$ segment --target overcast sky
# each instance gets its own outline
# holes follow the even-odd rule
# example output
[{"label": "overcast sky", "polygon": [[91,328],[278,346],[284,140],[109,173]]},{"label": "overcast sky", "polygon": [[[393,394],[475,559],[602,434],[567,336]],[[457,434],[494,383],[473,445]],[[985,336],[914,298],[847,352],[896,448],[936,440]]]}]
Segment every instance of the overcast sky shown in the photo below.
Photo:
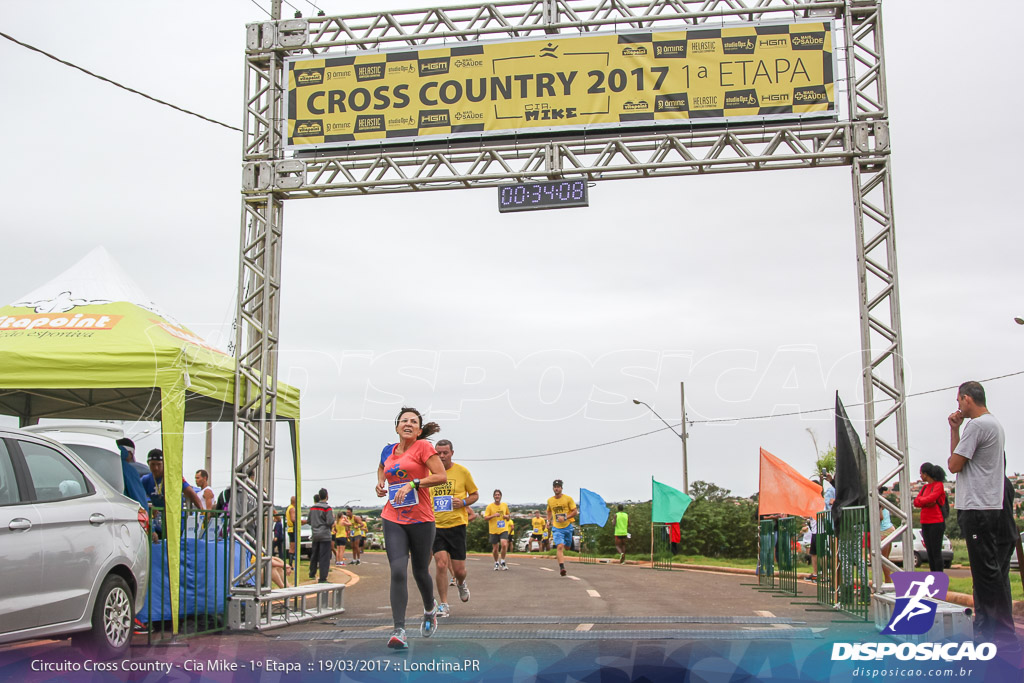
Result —
[{"label": "overcast sky", "polygon": [[[610,500],[649,500],[651,475],[673,486],[682,485],[680,440],[668,431],[567,454],[511,460],[625,439],[663,426],[632,397],[646,401],[674,425],[680,421],[680,381],[686,382],[690,482],[706,479],[745,497],[757,491],[758,449],[763,447],[809,475],[815,455],[810,429],[823,449],[835,439],[830,412],[716,424],[703,421],[830,408],[838,391],[863,437],[858,298],[850,170],[843,168],[597,183],[588,208],[499,216],[494,189],[296,201],[285,205],[280,378],[301,387],[304,498],[326,485],[333,503],[375,502],[373,473],[381,447],[394,439],[393,420],[401,404],[414,405],[440,424],[487,499],[498,486],[509,503],[543,501],[557,476],[574,497],[583,486]],[[95,246],[104,246],[155,303],[215,344],[226,345],[234,309],[240,220],[241,134],[160,106],[0,38],[5,104],[1,109],[4,265],[0,273],[0,302],[10,303],[62,272]],[[909,393],[1024,371],[1024,328],[1012,322],[1024,312],[1021,286],[1020,137],[1004,133],[1024,104],[1012,52],[1016,37],[1010,21],[966,21],[959,3],[886,3],[885,20],[903,333]],[[89,2],[54,0],[41,9],[32,3],[3,3],[1,31],[118,82],[240,128],[245,24],[267,18],[268,0]],[[955,389],[908,399],[912,476],[923,461],[946,463]],[[1024,471],[1024,374],[987,383],[989,406],[1006,427],[1009,470]],[[427,4],[413,1],[317,0],[330,15]],[[225,487],[230,461],[230,426],[215,431],[214,488]],[[187,477],[203,463],[202,425],[191,425],[184,458]],[[277,465],[277,502],[286,502],[291,482],[289,459],[281,456]],[[995,0],[991,16],[1010,16],[1017,3]],[[315,13],[306,0],[291,0],[305,14]],[[153,435],[140,441],[140,450],[159,445]]]}]

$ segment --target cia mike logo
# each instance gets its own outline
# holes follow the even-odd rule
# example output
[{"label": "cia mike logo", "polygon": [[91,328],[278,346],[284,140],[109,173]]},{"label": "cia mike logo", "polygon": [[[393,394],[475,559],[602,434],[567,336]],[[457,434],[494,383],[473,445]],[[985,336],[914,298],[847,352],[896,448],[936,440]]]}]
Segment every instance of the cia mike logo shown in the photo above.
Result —
[{"label": "cia mike logo", "polygon": [[926,633],[933,627],[937,605],[935,601],[945,599],[948,591],[949,577],[941,572],[894,572],[892,577],[896,592],[896,602],[889,622],[881,632],[882,634],[921,635]]}]

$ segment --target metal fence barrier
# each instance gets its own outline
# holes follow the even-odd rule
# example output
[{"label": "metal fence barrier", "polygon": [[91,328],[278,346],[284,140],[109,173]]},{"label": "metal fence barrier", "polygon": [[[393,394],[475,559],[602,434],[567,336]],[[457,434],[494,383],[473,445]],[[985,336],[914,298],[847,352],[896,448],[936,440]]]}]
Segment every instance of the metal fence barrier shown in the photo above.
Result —
[{"label": "metal fence barrier", "polygon": [[[227,511],[186,509],[181,511],[178,600],[179,628],[182,635],[204,634],[224,630],[227,626],[227,604],[229,576],[228,544],[231,538],[227,528],[229,515]],[[172,638],[169,569],[169,557],[163,508],[151,506],[149,510],[151,523],[151,539],[148,596],[139,620],[144,617],[148,644]]]},{"label": "metal fence barrier", "polygon": [[871,600],[871,593],[868,574],[869,536],[870,531],[866,507],[860,506],[843,509],[840,519],[838,563],[838,600],[839,610],[867,621]]},{"label": "metal fence barrier", "polygon": [[760,587],[775,589],[775,559],[776,537],[776,527],[774,519],[766,519],[759,522],[758,547],[758,557],[757,574]]},{"label": "metal fence barrier", "polygon": [[868,573],[869,539],[869,529],[867,511],[864,506],[843,508],[840,520],[840,528],[836,530],[831,512],[820,512],[817,517],[818,539],[818,602],[863,620],[868,620],[871,601],[871,590]]},{"label": "metal fence barrier", "polygon": [[778,531],[776,549],[778,564],[778,590],[795,595],[798,593],[797,582],[797,569],[799,554],[799,537],[803,522],[802,518],[792,517],[778,518]]},{"label": "metal fence barrier", "polygon": [[651,525],[653,530],[652,537],[652,567],[656,570],[672,570],[672,565],[673,555],[669,532],[669,524],[655,523]]},{"label": "metal fence barrier", "polygon": [[581,525],[579,528],[580,532],[579,553],[578,561],[587,564],[594,564],[598,563],[597,552],[597,541],[601,527],[587,528]]}]

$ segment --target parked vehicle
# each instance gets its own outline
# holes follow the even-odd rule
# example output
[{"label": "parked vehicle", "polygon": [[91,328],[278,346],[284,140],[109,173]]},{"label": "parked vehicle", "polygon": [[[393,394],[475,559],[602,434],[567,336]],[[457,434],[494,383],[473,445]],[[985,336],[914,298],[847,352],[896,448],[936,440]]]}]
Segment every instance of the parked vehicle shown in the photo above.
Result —
[{"label": "parked vehicle", "polygon": [[40,434],[0,427],[0,552],[4,565],[0,593],[0,643],[70,634],[74,642],[99,657],[118,657],[129,648],[135,614],[143,607],[148,582],[149,520],[146,511],[124,495],[69,448]]},{"label": "parked vehicle", "polygon": [[[922,533],[920,529],[913,529],[914,545],[914,566],[918,567],[928,562],[927,552],[924,546]],[[943,535],[942,550],[942,558],[944,567],[948,568],[952,565],[953,553],[950,540],[947,536]],[[898,565],[903,562],[902,542],[896,539],[892,544],[889,559]]]},{"label": "parked vehicle", "polygon": [[532,534],[532,529],[527,529],[516,543],[515,550],[519,552],[526,552],[529,546],[529,544]]},{"label": "parked vehicle", "polygon": [[370,532],[367,535],[364,541],[365,548],[380,550],[384,549],[384,544],[383,535]]},{"label": "parked vehicle", "polygon": [[312,552],[312,532],[311,525],[307,523],[303,523],[300,528],[300,552],[304,555],[310,556]]},{"label": "parked vehicle", "polygon": [[[125,436],[123,428],[117,425],[103,423],[91,424],[51,424],[26,427],[24,431],[43,435],[64,445],[74,452],[118,491],[123,491],[123,480],[119,450],[115,441]],[[143,453],[140,463],[138,452],[133,466],[142,477],[150,472]]]},{"label": "parked vehicle", "polygon": [[[1010,564],[1010,568],[1016,570],[1019,566],[1016,550],[1014,550],[1011,559]],[[1024,542],[1024,531],[1020,535],[1020,539],[1023,544]]]}]

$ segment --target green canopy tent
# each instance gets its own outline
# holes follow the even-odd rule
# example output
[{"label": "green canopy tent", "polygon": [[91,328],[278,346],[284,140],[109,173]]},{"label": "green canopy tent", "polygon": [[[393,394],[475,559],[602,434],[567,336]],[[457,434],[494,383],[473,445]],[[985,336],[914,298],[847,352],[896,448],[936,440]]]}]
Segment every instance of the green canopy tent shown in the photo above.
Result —
[{"label": "green canopy tent", "polygon": [[[0,310],[0,414],[17,416],[22,426],[36,424],[40,418],[138,420],[160,421],[165,471],[166,525],[168,548],[179,549],[184,421],[212,422],[233,420],[235,359],[209,345],[152,304],[102,248],[97,248],[56,279]],[[278,418],[290,422],[297,498],[299,499],[299,392],[295,388],[278,383]],[[179,552],[168,552],[174,633],[178,629]]]}]

